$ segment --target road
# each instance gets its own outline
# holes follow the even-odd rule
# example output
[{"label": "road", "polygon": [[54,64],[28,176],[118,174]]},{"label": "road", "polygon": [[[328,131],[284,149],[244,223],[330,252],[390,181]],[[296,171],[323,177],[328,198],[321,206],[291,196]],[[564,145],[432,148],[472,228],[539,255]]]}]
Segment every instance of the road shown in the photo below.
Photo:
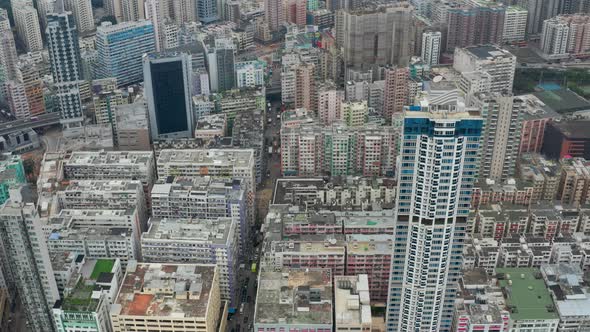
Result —
[{"label": "road", "polygon": [[20,119],[8,122],[0,123],[0,135],[4,135],[21,130],[31,128],[36,128],[48,126],[60,123],[59,122],[59,112],[51,113],[42,114],[37,116],[37,120],[28,119]]},{"label": "road", "polygon": [[[228,326],[229,331],[251,331],[254,315],[257,284],[257,273],[251,273],[251,263],[256,262],[259,267],[259,260],[260,246],[250,248],[250,254],[247,254],[241,263],[244,264],[244,268],[239,270],[238,274],[237,291],[238,300],[237,311],[230,319]],[[263,174],[263,183],[259,188],[256,195],[257,201],[257,215],[263,221],[268,211],[268,205],[270,201],[273,187],[275,181],[280,175],[280,157],[275,148],[273,148],[273,153],[267,160],[267,165],[266,169],[270,172]],[[264,136],[267,143],[272,145],[275,140],[278,142],[280,134],[280,120],[277,119],[277,115],[280,109],[280,101],[271,101],[271,110],[268,111],[267,116],[272,119],[271,123],[266,125]],[[254,237],[248,243],[256,244],[258,241],[254,240],[259,229],[259,223],[251,233]],[[240,314],[240,309],[242,302],[244,306],[243,310]],[[268,144],[265,150],[268,152]]]}]

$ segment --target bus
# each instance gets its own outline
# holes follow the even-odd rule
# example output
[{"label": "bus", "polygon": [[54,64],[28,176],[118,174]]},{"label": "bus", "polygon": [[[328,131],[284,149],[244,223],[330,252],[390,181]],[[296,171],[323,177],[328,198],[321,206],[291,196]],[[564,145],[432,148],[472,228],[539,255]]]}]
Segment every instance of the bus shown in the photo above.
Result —
[{"label": "bus", "polygon": [[252,263],[251,267],[251,271],[252,273],[256,273],[256,267],[257,269],[256,263]]}]

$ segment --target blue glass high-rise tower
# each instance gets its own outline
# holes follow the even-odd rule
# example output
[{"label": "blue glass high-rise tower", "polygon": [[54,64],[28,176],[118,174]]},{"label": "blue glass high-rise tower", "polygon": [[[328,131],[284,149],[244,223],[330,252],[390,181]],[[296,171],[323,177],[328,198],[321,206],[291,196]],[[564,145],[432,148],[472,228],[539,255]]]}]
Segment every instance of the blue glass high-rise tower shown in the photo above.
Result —
[{"label": "blue glass high-rise tower", "polygon": [[145,20],[119,23],[114,25],[109,22],[104,22],[97,29],[96,39],[97,57],[97,62],[96,73],[99,78],[106,78],[113,77],[117,79],[117,84],[119,87],[137,83],[143,81],[143,71],[142,58],[144,54],[156,51],[155,45],[154,30],[152,22]]}]

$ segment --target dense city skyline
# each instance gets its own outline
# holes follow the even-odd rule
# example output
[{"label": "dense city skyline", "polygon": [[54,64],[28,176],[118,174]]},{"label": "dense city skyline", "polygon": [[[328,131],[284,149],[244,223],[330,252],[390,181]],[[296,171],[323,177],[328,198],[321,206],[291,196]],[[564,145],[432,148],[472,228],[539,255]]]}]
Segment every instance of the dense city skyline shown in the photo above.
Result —
[{"label": "dense city skyline", "polygon": [[590,0],[116,0],[11,0],[0,9],[0,331],[22,332],[143,332],[201,331],[206,332],[557,332],[590,331]]}]

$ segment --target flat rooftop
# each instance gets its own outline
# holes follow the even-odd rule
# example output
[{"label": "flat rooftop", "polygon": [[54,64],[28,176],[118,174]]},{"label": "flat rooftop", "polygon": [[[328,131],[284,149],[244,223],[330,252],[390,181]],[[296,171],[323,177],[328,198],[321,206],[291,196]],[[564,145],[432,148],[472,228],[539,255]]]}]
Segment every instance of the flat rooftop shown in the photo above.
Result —
[{"label": "flat rooftop", "polygon": [[550,124],[558,129],[567,137],[571,139],[590,139],[590,130],[587,129],[590,128],[590,120],[572,120],[568,121],[555,123]]},{"label": "flat rooftop", "polygon": [[510,316],[511,320],[529,320],[552,319],[558,320],[559,317],[555,309],[548,310],[553,307],[553,301],[546,285],[541,276],[540,270],[535,268],[497,268],[495,273],[503,275],[503,279],[498,280],[499,285],[505,294],[507,305],[510,309]]},{"label": "flat rooftop", "polygon": [[196,130],[206,131],[211,130],[224,130],[226,126],[227,119],[226,118],[226,114],[220,113],[222,114],[215,114],[200,116],[196,124]]},{"label": "flat rooftop", "polygon": [[64,160],[65,166],[98,166],[121,165],[147,165],[153,163],[153,153],[150,151],[103,151],[99,152],[83,151],[74,151]]},{"label": "flat rooftop", "polygon": [[393,250],[393,236],[384,234],[369,235],[355,234],[350,234],[346,236],[347,242],[346,244],[347,248],[347,253],[361,255],[372,255],[376,254],[385,255],[390,255]]},{"label": "flat rooftop", "polygon": [[91,227],[67,227],[53,230],[48,238],[48,242],[55,241],[79,241],[114,240],[125,241],[126,238],[132,237],[133,233],[132,228],[122,227],[111,227],[107,228]]},{"label": "flat rooftop", "polygon": [[562,90],[557,90],[534,92],[533,95],[543,102],[547,107],[560,114],[567,114],[579,111],[590,110],[590,102],[569,89],[560,89]]},{"label": "flat rooftop", "polygon": [[144,129],[148,128],[148,122],[147,107],[144,103],[142,98],[142,101],[137,101],[131,104],[119,105],[116,106],[116,124],[117,130],[131,130]]},{"label": "flat rooftop", "polygon": [[[152,316],[176,318],[204,317],[207,312],[216,269],[214,265],[176,264],[150,264],[138,263],[137,265],[129,264],[118,295],[111,309],[111,315],[142,316]],[[218,308],[211,308],[211,310],[218,310]]]},{"label": "flat rooftop", "polygon": [[115,192],[119,191],[126,192],[135,192],[139,189],[143,189],[141,182],[136,180],[71,180],[68,185],[63,191],[87,191],[96,193],[99,192]]},{"label": "flat rooftop", "polygon": [[251,149],[191,149],[187,150],[165,149],[160,152],[157,162],[159,166],[167,163],[176,164],[201,165],[215,165],[238,166],[245,167],[254,164],[254,151]]},{"label": "flat rooftop", "polygon": [[61,301],[56,302],[56,307],[60,307],[63,310],[69,311],[90,312],[95,311],[100,301],[102,291],[109,291],[111,282],[115,276],[113,268],[116,262],[116,259],[87,259],[79,270],[79,275],[74,275],[71,279],[72,284],[65,287],[69,289]]},{"label": "flat rooftop", "polygon": [[502,57],[515,57],[510,52],[504,49],[497,47],[493,45],[481,45],[475,46],[465,48],[468,52],[481,59],[486,59]]},{"label": "flat rooftop", "polygon": [[153,186],[151,192],[152,198],[167,197],[172,197],[185,198],[189,197],[194,198],[206,196],[221,196],[234,199],[241,199],[243,195],[243,191],[242,180],[238,179],[223,179],[206,176],[204,177],[195,177],[191,178],[185,177],[177,177],[173,179],[169,178],[164,181],[166,183],[158,183]]},{"label": "flat rooftop", "polygon": [[361,325],[370,326],[372,319],[370,304],[369,285],[367,274],[355,276],[334,276],[335,300],[335,322],[336,326],[346,326],[351,324],[356,325]]},{"label": "flat rooftop", "polygon": [[321,325],[332,325],[333,321],[332,312],[333,308],[332,299],[333,288],[331,271],[327,269],[310,269],[304,270],[291,269],[280,272],[260,271],[256,303],[254,325],[258,324]]},{"label": "flat rooftop", "polygon": [[235,220],[231,218],[220,218],[212,220],[176,219],[151,218],[149,222],[150,226],[149,230],[142,235],[142,239],[152,240],[187,241],[191,241],[192,243],[203,242],[220,245],[225,245],[228,241],[230,233],[233,227],[235,233]]}]

